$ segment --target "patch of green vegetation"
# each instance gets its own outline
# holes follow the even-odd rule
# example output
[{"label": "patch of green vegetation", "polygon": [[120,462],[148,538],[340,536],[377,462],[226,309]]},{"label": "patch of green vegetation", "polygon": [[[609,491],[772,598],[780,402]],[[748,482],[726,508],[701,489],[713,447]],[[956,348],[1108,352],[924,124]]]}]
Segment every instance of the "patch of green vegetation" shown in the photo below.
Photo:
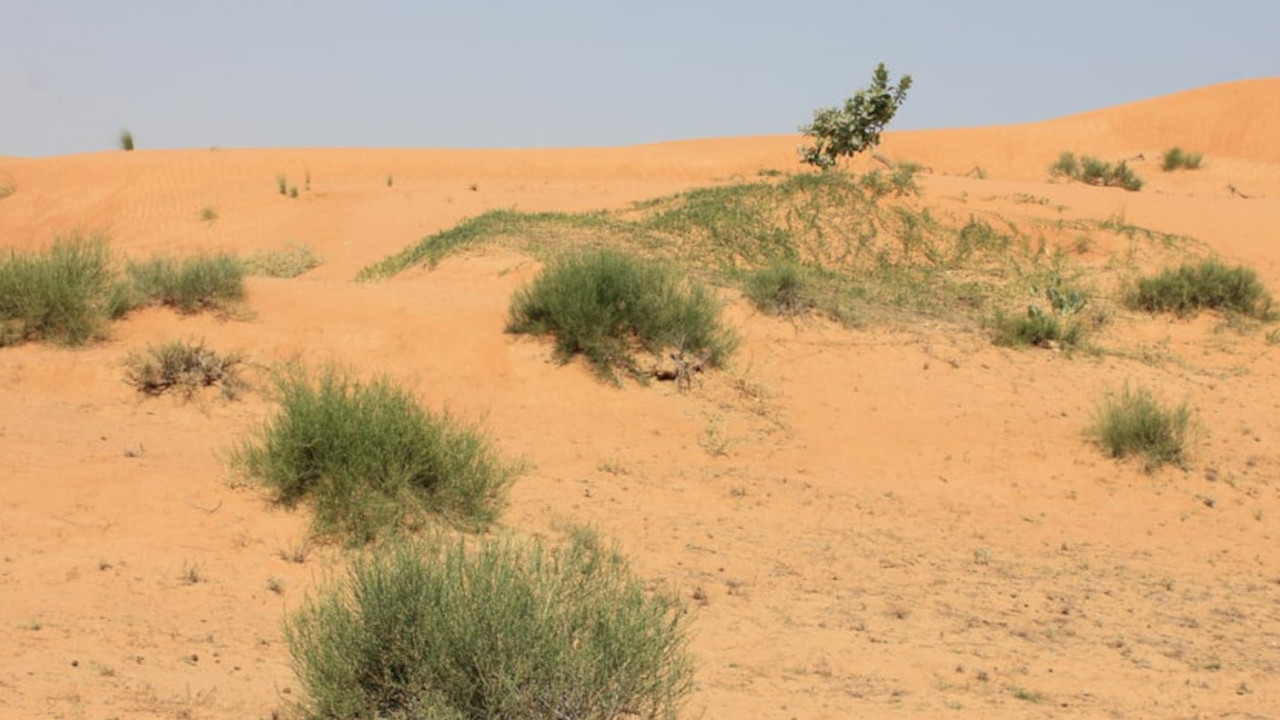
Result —
[{"label": "patch of green vegetation", "polygon": [[67,345],[78,345],[100,336],[113,310],[114,279],[108,245],[102,236],[74,236],[58,239],[44,251],[9,251],[8,256],[0,260],[0,346],[36,339],[44,339]]},{"label": "patch of green vegetation", "polygon": [[169,258],[154,258],[143,263],[130,262],[126,269],[133,292],[133,305],[159,304],[173,307],[184,313],[193,313],[205,310],[225,310],[243,298],[246,268],[243,262],[229,253],[195,255],[179,261]]},{"label": "patch of green vegetation", "polygon": [[148,347],[144,353],[131,353],[126,362],[126,382],[146,395],[157,396],[171,390],[178,390],[188,400],[204,387],[218,386],[226,399],[235,399],[247,385],[239,373],[239,368],[243,363],[243,357],[237,354],[221,354],[206,347],[203,341],[170,341]]},{"label": "patch of green vegetation", "polygon": [[324,259],[308,246],[290,243],[281,249],[259,251],[252,254],[245,259],[246,272],[251,275],[279,278],[292,278],[297,277],[319,266]]},{"label": "patch of green vegetation", "polygon": [[1011,693],[1014,698],[1025,701],[1035,703],[1042,703],[1045,699],[1043,694],[1025,689],[1021,687],[1012,689]]},{"label": "patch of green vegetation", "polygon": [[1024,315],[997,314],[992,323],[994,331],[993,343],[1002,346],[1076,347],[1081,343],[1083,336],[1083,325],[1078,321],[1066,321],[1053,314],[1046,313],[1032,304]]},{"label": "patch of green vegetation", "polygon": [[288,191],[288,182],[287,177],[283,174],[279,174],[276,178],[278,192],[282,195],[287,195]]},{"label": "patch of green vegetation", "polygon": [[758,310],[771,314],[793,317],[804,315],[815,306],[809,279],[804,269],[794,263],[776,263],[747,273],[744,292]]},{"label": "patch of green vegetation", "polygon": [[710,292],[698,282],[682,277],[668,264],[639,260],[612,249],[569,254],[554,261],[536,278],[512,297],[508,332],[556,336],[556,353],[563,363],[579,352],[603,375],[612,379],[617,367],[638,375],[633,352],[639,347],[656,354],[672,349],[681,356],[694,357],[713,367],[722,365],[733,348],[733,336],[719,323],[720,306]]},{"label": "patch of green vegetation", "polygon": [[553,547],[510,540],[399,543],[383,552],[357,558],[346,581],[323,590],[290,618],[285,631],[303,694],[299,709],[305,718],[340,720],[395,718],[546,720],[554,718],[673,720],[691,685],[693,671],[685,637],[688,616],[673,593],[648,591],[617,552],[586,531],[577,531],[564,543]]},{"label": "patch of green vegetation", "polygon": [[0,201],[11,196],[16,192],[17,188],[16,182],[11,177],[5,177],[0,180]]},{"label": "patch of green vegetation", "polygon": [[216,210],[210,206],[206,206],[201,209],[199,216],[201,221],[211,224],[218,219],[219,216]]},{"label": "patch of green vegetation", "polygon": [[1135,286],[1125,299],[1130,308],[1153,312],[1168,312],[1183,316],[1193,315],[1203,309],[1226,311],[1266,321],[1274,319],[1276,314],[1272,307],[1272,297],[1253,270],[1243,266],[1228,266],[1216,260],[1206,260],[1196,264],[1185,264],[1175,269],[1166,269],[1157,275],[1139,278]]},{"label": "patch of green vegetation", "polygon": [[1200,153],[1192,153],[1184,152],[1180,147],[1173,147],[1166,151],[1162,157],[1162,169],[1166,172],[1174,171],[1180,169],[1185,169],[1192,170],[1200,168],[1203,160],[1203,155]]},{"label": "patch of green vegetation", "polygon": [[1120,187],[1129,191],[1139,191],[1144,183],[1123,160],[1113,164],[1094,157],[1084,156],[1078,160],[1073,152],[1063,152],[1049,168],[1050,178],[1063,178],[1097,186]]},{"label": "patch of green vegetation", "polygon": [[390,532],[419,527],[431,516],[439,516],[465,527],[484,528],[495,520],[517,467],[501,460],[481,433],[446,415],[440,417],[422,408],[413,394],[383,377],[361,384],[344,371],[331,367],[313,376],[298,369],[281,373],[276,382],[280,409],[234,454],[234,463],[273,491],[278,501],[291,508],[304,500],[314,503],[314,529],[317,534],[339,536],[356,545]]},{"label": "patch of green vegetation", "polygon": [[[1030,233],[990,213],[958,218],[947,211],[920,207],[910,196],[895,197],[892,179],[877,170],[858,176],[836,170],[700,188],[638,203],[625,210],[576,214],[491,211],[465,221],[360,271],[361,280],[391,276],[417,264],[430,265],[460,248],[486,243],[506,245],[548,260],[566,248],[616,248],[640,257],[675,261],[702,279],[723,284],[741,284],[749,274],[779,264],[806,269],[820,311],[844,318],[895,317],[904,312],[970,321],[986,317],[1040,286],[1066,262],[1065,254],[1050,250],[1045,234],[1106,230],[1103,222],[1031,220]],[[1120,231],[1157,233],[1127,226]],[[1061,241],[1079,246],[1078,236]],[[1177,236],[1158,234],[1172,244]]]},{"label": "patch of green vegetation", "polygon": [[1184,465],[1187,440],[1190,424],[1190,411],[1185,403],[1173,408],[1163,407],[1151,391],[1143,388],[1132,390],[1127,386],[1119,396],[1110,395],[1105,399],[1096,413],[1089,434],[1109,456],[1118,459],[1136,455],[1144,457],[1147,469],[1151,470],[1170,463],[1180,467]]},{"label": "patch of green vegetation", "polygon": [[467,246],[498,241],[507,238],[524,238],[530,240],[553,237],[567,230],[595,230],[606,229],[612,221],[603,213],[568,214],[564,213],[525,213],[508,209],[497,209],[463,221],[452,228],[427,236],[415,245],[361,270],[357,275],[356,280],[369,280],[393,276],[411,267],[424,264],[432,268],[446,256]]},{"label": "patch of green vegetation", "polygon": [[131,152],[135,149],[134,138],[131,132],[127,129],[123,129],[120,134],[119,141],[121,149],[127,152]]}]

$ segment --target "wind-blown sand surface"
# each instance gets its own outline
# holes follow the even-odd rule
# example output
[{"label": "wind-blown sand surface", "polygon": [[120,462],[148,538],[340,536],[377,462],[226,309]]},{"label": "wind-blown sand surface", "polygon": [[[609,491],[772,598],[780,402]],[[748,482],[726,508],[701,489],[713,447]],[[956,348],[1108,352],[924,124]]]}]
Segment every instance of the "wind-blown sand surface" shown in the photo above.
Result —
[{"label": "wind-blown sand surface", "polygon": [[[744,339],[731,368],[684,395],[666,384],[610,386],[581,366],[552,363],[548,342],[503,334],[509,296],[539,265],[510,249],[479,249],[381,282],[353,283],[359,268],[488,208],[574,211],[623,207],[636,200],[797,167],[794,136],[678,142],[627,148],[521,151],[373,150],[208,150],[116,152],[37,159],[0,158],[0,175],[17,189],[0,203],[0,243],[30,249],[72,229],[104,230],[120,256],[213,249],[245,253],[305,242],[326,262],[299,279],[249,279],[246,319],[145,310],[114,325],[110,340],[73,350],[35,342],[0,352],[0,718],[265,718],[298,697],[281,623],[315,585],[341,568],[339,551],[319,546],[300,564],[281,557],[304,546],[309,515],[272,506],[262,491],[235,482],[225,452],[272,409],[260,392],[236,402],[144,398],[122,381],[125,356],[163,339],[195,337],[267,364],[299,356],[314,364],[333,360],[412,384],[425,404],[483,423],[503,452],[530,462],[500,523],[505,530],[543,536],[565,522],[592,524],[617,539],[641,576],[677,587],[692,605],[698,687],[684,714],[710,718],[966,717],[1280,718],[1280,347],[1258,330],[1236,332],[1208,313],[1190,321],[1120,312],[1097,342],[1125,352],[1067,354],[994,348],[983,331],[930,320],[848,328],[816,319],[795,323],[761,315],[727,288],[728,317]],[[1273,290],[1280,290],[1280,79],[1240,82],[1027,126],[889,133],[883,152],[928,166],[921,204],[1011,217],[1124,218],[1130,223],[1194,237],[1230,261],[1250,264]],[[1099,398],[1131,381],[1193,406],[1201,427],[1187,470],[1109,461],[1082,435]],[[1148,183],[1141,193],[1047,182],[1047,167],[1063,149],[1131,162]],[[1158,154],[1172,145],[1206,154],[1203,170],[1162,174]],[[276,194],[278,173],[300,187],[309,171],[312,186],[295,201]]]}]

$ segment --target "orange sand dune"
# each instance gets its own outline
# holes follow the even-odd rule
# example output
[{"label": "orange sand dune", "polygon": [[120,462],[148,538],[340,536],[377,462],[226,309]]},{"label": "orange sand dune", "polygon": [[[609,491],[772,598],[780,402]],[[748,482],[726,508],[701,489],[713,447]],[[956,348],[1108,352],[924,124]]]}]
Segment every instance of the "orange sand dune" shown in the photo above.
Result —
[{"label": "orange sand dune", "polygon": [[[305,242],[327,261],[299,279],[250,279],[247,317],[234,320],[148,309],[114,325],[111,339],[79,350],[32,344],[0,350],[0,718],[265,718],[298,697],[280,622],[319,581],[342,567],[333,548],[313,549],[301,565],[283,557],[304,544],[307,514],[273,507],[257,489],[233,483],[225,452],[272,408],[260,392],[239,401],[143,399],[121,381],[126,356],[164,338],[201,337],[215,349],[244,351],[256,362],[338,360],[365,374],[384,372],[415,388],[424,403],[485,424],[503,452],[529,460],[499,532],[550,535],[561,521],[592,524],[617,538],[641,575],[676,587],[693,605],[698,684],[686,717],[831,718],[862,717],[1277,717],[1280,634],[1280,351],[1262,329],[1233,330],[1212,315],[1186,322],[1119,311],[1096,341],[1110,352],[1076,355],[994,348],[981,330],[924,320],[857,328],[763,317],[727,288],[728,316],[744,340],[731,368],[684,395],[665,385],[611,387],[576,364],[553,364],[548,343],[502,333],[510,294],[537,271],[536,261],[509,250],[479,250],[381,283],[352,283],[358,268],[485,209],[568,210],[611,208],[689,187],[754,178],[761,169],[795,169],[795,136],[664,143],[630,148],[528,151],[368,150],[227,150],[118,152],[0,162],[17,191],[0,201],[0,236],[7,247],[35,247],[73,229],[102,230],[122,255],[221,249],[245,253]],[[1280,290],[1280,79],[1236,83],[1032,125],[888,134],[884,152],[931,167],[920,202],[953,217],[1108,219],[1194,236],[1215,253],[1250,264]],[[1152,473],[1104,458],[1081,434],[1103,392],[1136,381],[1195,408],[1200,430],[1188,469]],[[1046,168],[1061,149],[1135,161],[1148,184],[1141,193],[1046,182]],[[1207,155],[1202,171],[1161,174],[1156,154],[1174,144]],[[277,194],[277,174],[300,188],[298,200]]]}]

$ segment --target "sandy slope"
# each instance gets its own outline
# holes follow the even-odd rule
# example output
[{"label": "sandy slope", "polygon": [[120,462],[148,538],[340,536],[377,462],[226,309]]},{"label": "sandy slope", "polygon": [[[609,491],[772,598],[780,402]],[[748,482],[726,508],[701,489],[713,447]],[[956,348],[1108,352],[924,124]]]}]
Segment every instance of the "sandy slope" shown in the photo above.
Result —
[{"label": "sandy slope", "polygon": [[[733,369],[684,396],[665,386],[611,388],[578,366],[555,366],[544,343],[501,333],[509,295],[537,266],[509,250],[475,253],[383,283],[352,284],[359,267],[489,207],[583,211],[794,165],[794,136],[672,143],[621,149],[492,152],[415,150],[208,150],[0,160],[18,192],[0,202],[0,236],[8,246],[34,247],[71,228],[104,229],[124,255],[215,248],[247,252],[302,241],[324,254],[327,264],[296,280],[251,279],[248,320],[145,311],[115,326],[112,340],[75,351],[33,344],[0,352],[0,718],[265,718],[296,694],[281,631],[282,616],[336,565],[332,551],[313,548],[301,565],[282,558],[304,545],[306,516],[270,507],[259,491],[232,483],[222,456],[270,407],[255,393],[239,403],[142,399],[121,382],[123,358],[152,341],[192,335],[267,363],[282,359],[337,360],[413,383],[426,404],[483,422],[503,449],[530,461],[502,523],[508,531],[543,534],[565,521],[590,523],[617,537],[644,576],[676,585],[694,604],[699,687],[689,717],[1280,717],[1280,404],[1280,351],[1258,332],[1224,331],[1212,316],[1184,322],[1120,314],[1102,341],[1127,352],[1093,358],[992,348],[981,333],[930,323],[852,330],[814,321],[792,326],[733,302],[729,314],[745,339]],[[1247,261],[1280,290],[1280,79],[1229,84],[1030,126],[892,134],[885,152],[930,166],[924,201],[958,212],[1111,218],[1195,236],[1229,258]],[[1190,470],[1152,474],[1104,459],[1080,435],[1101,392],[1137,380],[1196,407],[1202,428]],[[1046,165],[1065,149],[1135,161],[1149,185],[1140,194],[1044,182]],[[1157,153],[1173,144],[1207,154],[1203,171],[1160,174]],[[301,187],[308,171],[312,188],[293,201],[275,193],[277,173]],[[1015,202],[1017,193],[1049,199],[1045,206]],[[980,165],[987,179],[962,176]]]}]

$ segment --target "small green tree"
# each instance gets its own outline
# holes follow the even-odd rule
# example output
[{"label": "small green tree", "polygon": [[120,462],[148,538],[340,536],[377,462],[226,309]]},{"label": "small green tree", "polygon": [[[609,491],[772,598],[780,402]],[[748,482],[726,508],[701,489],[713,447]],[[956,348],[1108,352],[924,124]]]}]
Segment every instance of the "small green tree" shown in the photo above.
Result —
[{"label": "small green tree", "polygon": [[802,161],[825,170],[836,166],[840,158],[853,156],[865,150],[874,152],[880,141],[881,133],[901,106],[912,83],[911,75],[902,75],[895,89],[889,86],[889,72],[883,62],[874,70],[872,87],[859,90],[845,101],[843,107],[822,108],[815,111],[813,122],[800,128],[805,136],[815,138],[814,146],[804,145],[798,148]]}]

